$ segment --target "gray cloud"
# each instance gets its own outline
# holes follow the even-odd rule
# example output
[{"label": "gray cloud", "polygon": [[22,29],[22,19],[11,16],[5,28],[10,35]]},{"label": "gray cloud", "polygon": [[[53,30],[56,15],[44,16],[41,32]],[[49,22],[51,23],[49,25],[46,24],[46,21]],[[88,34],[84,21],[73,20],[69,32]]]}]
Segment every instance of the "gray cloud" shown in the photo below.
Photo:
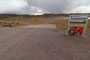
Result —
[{"label": "gray cloud", "polygon": [[71,11],[72,10],[77,7],[84,6],[88,6],[89,4],[89,0],[74,0],[76,1],[72,0],[25,0],[27,1],[29,5],[34,6],[40,8],[46,12],[53,13],[61,13],[66,12],[66,13]]},{"label": "gray cloud", "polygon": [[9,13],[24,14],[32,14],[36,15],[36,14],[51,13],[57,13],[55,14],[60,13],[73,13],[71,12],[76,13],[86,13],[84,12],[89,13],[90,13],[90,6],[89,2],[90,2],[89,0],[11,0],[13,1],[9,0],[0,0],[0,13]]}]

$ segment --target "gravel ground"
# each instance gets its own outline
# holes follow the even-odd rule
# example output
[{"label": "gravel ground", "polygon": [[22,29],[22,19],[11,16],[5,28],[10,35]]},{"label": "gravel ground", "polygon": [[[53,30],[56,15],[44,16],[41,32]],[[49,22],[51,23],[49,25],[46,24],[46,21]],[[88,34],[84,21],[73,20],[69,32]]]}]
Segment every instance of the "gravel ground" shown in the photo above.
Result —
[{"label": "gravel ground", "polygon": [[[90,60],[90,43],[89,38],[85,39],[81,38],[82,37],[77,37],[65,36],[63,31],[59,31],[54,29],[38,29],[22,28],[0,28],[0,60]],[[89,35],[88,33],[87,35]]]},{"label": "gravel ground", "polygon": [[37,25],[33,24],[35,25],[31,24],[33,25],[23,26],[20,28],[49,28],[56,29],[56,25],[54,24],[35,24]]}]

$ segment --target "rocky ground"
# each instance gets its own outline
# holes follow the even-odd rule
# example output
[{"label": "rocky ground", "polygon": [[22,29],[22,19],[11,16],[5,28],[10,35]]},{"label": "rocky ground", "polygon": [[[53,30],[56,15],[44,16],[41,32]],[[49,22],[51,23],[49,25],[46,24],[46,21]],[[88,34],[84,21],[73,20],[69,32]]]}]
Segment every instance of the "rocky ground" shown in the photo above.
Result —
[{"label": "rocky ground", "polygon": [[77,37],[78,36],[73,37],[69,36],[66,36],[64,31],[60,31],[55,29],[42,29],[38,28],[40,29],[36,28],[37,29],[33,28],[35,29],[29,28],[0,28],[0,60],[90,60],[90,35],[88,34],[90,34],[88,31],[87,34],[87,38]]}]

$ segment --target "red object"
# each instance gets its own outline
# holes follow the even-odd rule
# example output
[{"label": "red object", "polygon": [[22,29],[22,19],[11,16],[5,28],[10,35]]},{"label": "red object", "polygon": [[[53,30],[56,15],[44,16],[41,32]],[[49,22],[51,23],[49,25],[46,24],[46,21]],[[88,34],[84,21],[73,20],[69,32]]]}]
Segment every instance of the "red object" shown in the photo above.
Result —
[{"label": "red object", "polygon": [[79,32],[78,30],[80,37],[82,35],[83,31],[83,27],[79,27]]},{"label": "red object", "polygon": [[13,27],[12,26],[9,22],[9,27]]},{"label": "red object", "polygon": [[74,29],[74,31],[73,31],[75,34],[76,36],[78,32],[77,30],[77,26],[75,26]]}]

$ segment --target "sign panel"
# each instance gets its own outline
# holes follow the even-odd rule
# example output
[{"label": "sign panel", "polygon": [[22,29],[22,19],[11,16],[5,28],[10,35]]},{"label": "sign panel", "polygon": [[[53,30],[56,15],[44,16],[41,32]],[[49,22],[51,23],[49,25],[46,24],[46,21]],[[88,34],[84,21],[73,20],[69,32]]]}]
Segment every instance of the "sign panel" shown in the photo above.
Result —
[{"label": "sign panel", "polygon": [[70,23],[85,23],[86,25],[87,20],[87,16],[70,16]]}]

